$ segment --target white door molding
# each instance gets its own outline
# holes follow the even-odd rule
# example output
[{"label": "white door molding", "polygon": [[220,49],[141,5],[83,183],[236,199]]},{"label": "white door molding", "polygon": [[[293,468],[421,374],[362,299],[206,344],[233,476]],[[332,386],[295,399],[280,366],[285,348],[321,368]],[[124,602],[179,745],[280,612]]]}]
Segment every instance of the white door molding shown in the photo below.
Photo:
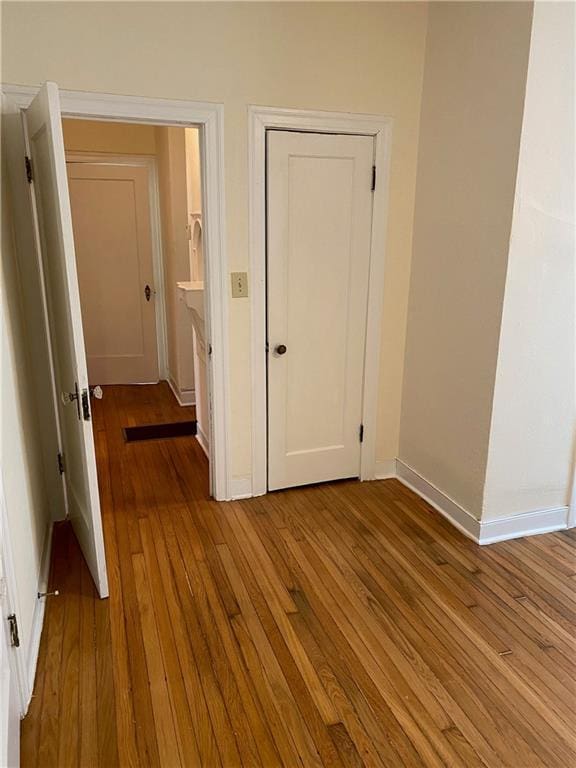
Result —
[{"label": "white door molding", "polygon": [[375,145],[376,186],[374,190],[366,338],[364,366],[363,411],[364,437],[362,445],[360,480],[370,480],[376,477],[376,425],[382,309],[383,305],[386,222],[388,203],[388,184],[391,148],[392,118],[360,114],[308,111],[251,106],[249,110],[249,192],[251,332],[252,396],[252,496],[267,493],[267,397],[266,374],[266,131],[270,129],[365,135],[374,137]]},{"label": "white door molding", "polygon": [[[208,386],[211,405],[210,436],[211,451],[210,474],[211,493],[218,501],[231,498],[231,485],[229,451],[229,373],[227,264],[225,246],[223,105],[214,103],[150,98],[76,91],[60,90],[60,96],[62,117],[123,122],[200,127],[202,166],[202,197],[204,201],[203,236],[206,282],[206,331],[211,349]],[[2,85],[3,89],[21,109],[26,109],[38,91],[37,87]]]},{"label": "white door molding", "polygon": [[569,506],[568,510],[567,519],[567,528],[572,528],[576,526],[576,461],[573,467],[572,483]]},{"label": "white door molding", "polygon": [[[8,522],[8,516],[2,476],[0,474],[0,557],[2,561],[0,565],[0,617],[3,625],[0,631],[5,634],[6,630],[5,622],[7,615],[14,613],[17,619],[23,615],[20,606],[20,599],[14,566],[12,544]],[[26,653],[23,647],[14,648],[9,647],[9,658],[14,678],[10,683],[16,685],[21,718],[25,717],[31,697],[33,685],[30,684],[30,676],[26,667]],[[2,705],[8,708],[8,701],[4,701]],[[0,642],[4,642],[4,638],[0,636]],[[2,717],[6,713],[2,712]]]},{"label": "white door molding", "polygon": [[146,168],[148,175],[148,188],[150,211],[151,235],[155,297],[156,328],[159,378],[168,380],[166,298],[165,271],[161,232],[160,201],[157,162],[156,157],[143,155],[119,155],[113,154],[76,151],[66,152],[66,161],[72,163],[84,163],[92,165],[105,165]]}]

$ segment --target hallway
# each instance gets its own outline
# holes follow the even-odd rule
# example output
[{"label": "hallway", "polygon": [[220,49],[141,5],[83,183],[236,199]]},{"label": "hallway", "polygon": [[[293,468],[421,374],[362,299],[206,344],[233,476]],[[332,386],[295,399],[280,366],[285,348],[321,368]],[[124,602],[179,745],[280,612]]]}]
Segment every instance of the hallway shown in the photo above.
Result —
[{"label": "hallway", "polygon": [[125,444],[123,426],[178,419],[181,413],[166,385],[105,388],[104,400],[94,402],[94,425],[111,598],[99,601],[68,523],[56,525],[50,586],[61,594],[48,600],[34,695],[22,732],[23,768],[58,766],[175,766],[230,767],[361,766],[563,767],[574,764],[573,712],[574,690],[574,532],[556,533],[479,548],[397,481],[335,483],[285,491],[242,502],[216,503],[208,499],[208,462],[194,437]]}]

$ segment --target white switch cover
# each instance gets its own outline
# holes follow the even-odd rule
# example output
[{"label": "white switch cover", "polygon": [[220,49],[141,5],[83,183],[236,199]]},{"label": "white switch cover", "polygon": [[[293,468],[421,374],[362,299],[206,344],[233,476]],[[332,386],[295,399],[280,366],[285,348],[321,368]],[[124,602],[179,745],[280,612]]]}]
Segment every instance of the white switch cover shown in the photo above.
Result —
[{"label": "white switch cover", "polygon": [[231,272],[232,298],[241,298],[248,297],[248,291],[247,272]]}]

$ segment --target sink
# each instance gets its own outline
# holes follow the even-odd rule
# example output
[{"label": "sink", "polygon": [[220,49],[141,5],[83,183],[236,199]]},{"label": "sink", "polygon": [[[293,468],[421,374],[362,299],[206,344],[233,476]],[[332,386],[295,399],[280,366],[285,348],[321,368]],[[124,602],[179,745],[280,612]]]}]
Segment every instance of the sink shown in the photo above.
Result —
[{"label": "sink", "polygon": [[204,340],[204,281],[183,281],[177,283],[181,298],[185,303],[190,312],[192,323],[195,330],[202,340]]},{"label": "sink", "polygon": [[188,307],[198,313],[203,320],[204,310],[204,298],[203,294],[204,288],[204,281],[183,281],[177,283],[177,287],[179,288]]}]

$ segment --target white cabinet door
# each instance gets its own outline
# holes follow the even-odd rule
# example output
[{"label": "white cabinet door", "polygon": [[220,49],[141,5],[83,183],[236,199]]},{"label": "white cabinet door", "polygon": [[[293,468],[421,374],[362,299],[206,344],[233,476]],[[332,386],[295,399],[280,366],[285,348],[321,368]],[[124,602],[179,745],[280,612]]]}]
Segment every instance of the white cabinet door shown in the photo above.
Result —
[{"label": "white cabinet door", "polygon": [[101,597],[108,596],[108,588],[92,426],[90,421],[91,411],[73,237],[58,89],[54,83],[45,83],[26,112],[27,141],[31,158],[33,178],[33,191],[36,209],[40,251],[42,256],[56,387],[65,465],[64,477],[69,515],[86,561]]},{"label": "white cabinet door", "polygon": [[357,477],[360,472],[360,436],[372,213],[372,172],[374,148],[372,137],[273,131],[267,133],[267,234],[268,400],[268,486],[270,490],[348,477]]}]

